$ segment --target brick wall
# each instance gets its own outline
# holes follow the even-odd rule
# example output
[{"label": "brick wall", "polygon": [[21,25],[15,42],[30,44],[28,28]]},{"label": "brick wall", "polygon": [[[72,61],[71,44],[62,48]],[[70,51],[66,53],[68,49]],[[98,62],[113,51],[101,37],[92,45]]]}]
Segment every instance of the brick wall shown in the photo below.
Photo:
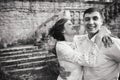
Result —
[{"label": "brick wall", "polygon": [[119,37],[120,39],[120,16],[119,16],[115,19],[117,20],[111,21],[109,28],[111,30],[112,34]]},{"label": "brick wall", "polygon": [[[34,37],[32,36],[37,28],[50,17],[54,15],[54,10],[53,12],[54,8],[52,8],[54,7],[50,8],[44,4],[40,3],[42,5],[39,5],[35,3],[34,4],[31,4],[32,5],[34,5],[34,6],[30,7],[30,5],[29,1],[24,3],[16,1],[14,3],[14,7],[11,7],[11,2],[3,3],[1,1],[0,8],[0,40],[1,44],[10,44],[14,42],[15,44],[17,41],[18,40],[24,40],[29,39]],[[46,10],[51,9],[48,11]]]}]

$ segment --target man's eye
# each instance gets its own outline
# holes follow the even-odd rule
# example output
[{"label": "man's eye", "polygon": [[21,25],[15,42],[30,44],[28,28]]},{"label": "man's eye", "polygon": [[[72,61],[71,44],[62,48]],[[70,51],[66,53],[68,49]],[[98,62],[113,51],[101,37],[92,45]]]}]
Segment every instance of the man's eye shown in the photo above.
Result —
[{"label": "man's eye", "polygon": [[86,16],[85,21],[90,21],[90,19],[91,18],[87,17]]},{"label": "man's eye", "polygon": [[71,25],[73,24],[69,24],[67,25]]},{"label": "man's eye", "polygon": [[99,17],[95,16],[94,15],[93,20],[97,21],[95,20],[98,20],[98,18]]}]

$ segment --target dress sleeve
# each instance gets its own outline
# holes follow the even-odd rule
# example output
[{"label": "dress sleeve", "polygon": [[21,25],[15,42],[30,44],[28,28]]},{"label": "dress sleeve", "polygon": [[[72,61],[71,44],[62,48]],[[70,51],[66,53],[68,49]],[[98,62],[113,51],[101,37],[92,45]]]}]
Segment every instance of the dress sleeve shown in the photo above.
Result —
[{"label": "dress sleeve", "polygon": [[106,50],[105,54],[109,57],[117,62],[120,62],[120,39],[116,38],[112,38],[113,42],[113,44],[110,48],[106,49]]},{"label": "dress sleeve", "polygon": [[78,52],[82,52],[81,53],[84,57],[83,58],[85,61],[86,62],[90,65],[93,65],[90,67],[96,67],[97,65],[98,60],[99,56],[99,49],[97,45],[95,44],[93,44],[95,43],[91,41],[88,37],[88,35],[78,35],[74,37],[74,43],[76,44],[76,48]]},{"label": "dress sleeve", "polygon": [[[79,64],[83,66],[95,67],[94,66],[95,62],[93,56],[91,56],[88,54],[84,54],[84,55],[80,53],[82,52],[79,52],[75,50],[74,50],[68,45],[61,42],[58,42],[56,46],[56,49],[57,55],[62,57],[63,60],[64,58],[64,60]],[[89,59],[90,57],[91,59],[92,60]],[[95,52],[94,50],[93,52]],[[88,59],[88,57],[89,57],[89,58]],[[89,60],[90,60],[90,61],[89,62]]]}]

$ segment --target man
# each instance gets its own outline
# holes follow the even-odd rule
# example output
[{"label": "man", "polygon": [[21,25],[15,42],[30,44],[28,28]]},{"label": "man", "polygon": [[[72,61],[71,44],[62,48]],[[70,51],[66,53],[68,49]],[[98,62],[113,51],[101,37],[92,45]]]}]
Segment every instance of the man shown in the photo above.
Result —
[{"label": "man", "polygon": [[[99,53],[95,53],[98,54],[94,56],[97,56],[96,61],[97,62],[95,66],[92,67],[84,66],[83,73],[84,73],[83,80],[118,80],[119,71],[120,55],[120,39],[116,38],[110,37],[112,39],[107,40],[107,41],[102,37],[106,35],[106,32],[108,36],[109,32],[105,27],[103,23],[104,21],[104,19],[101,13],[98,9],[94,8],[90,8],[85,11],[83,16],[84,20],[84,25],[86,30],[88,34],[87,36],[96,46],[97,44],[98,50],[99,48]],[[108,46],[105,44],[102,43],[105,42],[103,43],[108,43],[110,42],[106,42],[109,41],[111,42],[109,43],[113,45]],[[113,44],[111,43],[112,41],[113,43]]]},{"label": "man", "polygon": [[[89,64],[93,63],[93,65],[83,65],[83,80],[116,80],[118,79],[119,71],[120,54],[120,40],[117,38],[111,37],[109,36],[110,34],[109,30],[106,29],[103,23],[103,17],[99,10],[95,8],[90,8],[85,11],[83,17],[84,15],[84,25],[86,30],[88,34],[86,35],[79,35],[74,37],[74,41],[76,45],[76,50],[82,53],[85,57],[85,61],[89,63]],[[97,46],[96,50],[92,49],[93,48],[88,46],[92,45],[87,43],[91,42],[90,43],[92,42],[96,48]],[[67,75],[63,75],[62,78],[68,77]],[[110,37],[105,37],[106,35]],[[91,48],[91,49],[88,49],[88,47]],[[88,55],[91,54],[93,55]],[[65,72],[64,70],[63,72]],[[79,75],[81,75],[80,73]],[[86,42],[87,41],[89,42]]]}]

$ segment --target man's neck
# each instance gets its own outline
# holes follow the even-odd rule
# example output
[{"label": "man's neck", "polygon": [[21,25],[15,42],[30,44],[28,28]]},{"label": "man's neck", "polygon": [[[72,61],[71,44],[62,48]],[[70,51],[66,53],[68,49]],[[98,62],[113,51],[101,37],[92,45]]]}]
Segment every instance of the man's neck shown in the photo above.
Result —
[{"label": "man's neck", "polygon": [[97,33],[88,33],[88,35],[89,39],[93,38],[99,31],[95,32]]}]

